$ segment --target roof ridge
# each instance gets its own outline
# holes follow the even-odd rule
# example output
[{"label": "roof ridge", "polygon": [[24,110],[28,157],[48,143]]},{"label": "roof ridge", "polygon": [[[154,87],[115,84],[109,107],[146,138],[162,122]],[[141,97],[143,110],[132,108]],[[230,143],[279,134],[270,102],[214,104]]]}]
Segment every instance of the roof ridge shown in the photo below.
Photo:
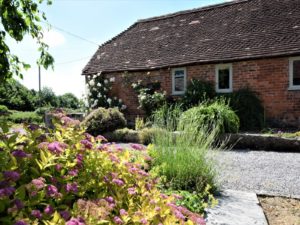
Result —
[{"label": "roof ridge", "polygon": [[211,10],[213,9],[225,7],[233,5],[247,2],[252,0],[232,0],[232,1],[215,4],[201,7],[192,9],[184,10],[176,12],[163,15],[159,16],[156,16],[138,20],[137,23],[150,22],[152,21],[165,19],[191,13],[195,12]]}]

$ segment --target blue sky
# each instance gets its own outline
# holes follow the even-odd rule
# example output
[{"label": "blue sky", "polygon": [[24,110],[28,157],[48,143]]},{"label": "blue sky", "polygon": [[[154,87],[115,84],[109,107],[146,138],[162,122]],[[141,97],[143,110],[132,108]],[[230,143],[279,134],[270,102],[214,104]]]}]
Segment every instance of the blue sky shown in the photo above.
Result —
[{"label": "blue sky", "polygon": [[[51,29],[45,33],[45,40],[50,46],[50,51],[55,59],[55,66],[54,70],[42,70],[42,86],[47,86],[52,88],[56,94],[62,94],[68,92],[74,93],[77,97],[81,97],[85,93],[84,78],[81,74],[82,69],[98,48],[96,44],[93,44],[75,37],[68,34],[68,32],[75,34],[100,45],[124,30],[139,19],[162,15],[165,14],[224,2],[226,0],[53,0],[52,6],[42,6],[42,10],[46,13],[49,23],[53,25]],[[25,72],[25,78],[20,82],[29,88],[38,89],[38,69],[35,63],[38,56],[35,43],[28,37],[22,42],[18,44],[10,41],[12,52],[20,56],[21,59],[31,64],[31,69]]]}]

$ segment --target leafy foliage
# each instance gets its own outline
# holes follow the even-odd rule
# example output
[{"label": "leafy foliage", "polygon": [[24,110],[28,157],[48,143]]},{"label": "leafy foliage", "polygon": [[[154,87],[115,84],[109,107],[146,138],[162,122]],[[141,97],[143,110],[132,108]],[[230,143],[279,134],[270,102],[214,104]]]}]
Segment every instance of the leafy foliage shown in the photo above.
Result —
[{"label": "leafy foliage", "polygon": [[141,80],[140,79],[137,83],[133,83],[132,86],[138,95],[139,107],[145,112],[148,117],[151,115],[154,110],[159,108],[166,103],[166,95],[165,91],[164,93],[159,92],[160,87],[160,83],[158,82],[143,84]]},{"label": "leafy foliage", "polygon": [[192,193],[188,191],[178,191],[170,190],[166,193],[169,193],[176,194],[180,196],[176,201],[176,204],[185,207],[193,212],[199,213],[203,213],[205,209],[211,207],[215,206],[218,202],[210,192],[210,186],[208,185],[203,192],[194,192]]},{"label": "leafy foliage", "polygon": [[259,130],[263,128],[264,124],[264,109],[261,101],[255,92],[248,88],[244,88],[237,91],[236,91],[231,94],[226,96],[229,100],[229,104],[231,108],[235,111],[238,116],[240,120],[240,126],[242,130]]},{"label": "leafy foliage", "polygon": [[59,121],[56,125],[56,130],[46,134],[42,127],[32,125],[26,126],[18,132],[14,132],[8,127],[3,124],[0,135],[0,183],[0,220],[1,224],[51,224],[66,225],[77,224],[86,225],[109,224],[171,224],[200,225],[205,223],[201,216],[175,204],[175,196],[168,196],[160,193],[157,187],[157,179],[153,179],[143,168],[147,168],[150,158],[142,147],[138,145],[131,145],[135,150],[130,151],[117,145],[103,144],[106,140],[101,136],[94,137],[85,133],[79,125],[79,121],[72,120],[60,112],[57,112],[56,117]]},{"label": "leafy foliage", "polygon": [[213,99],[216,95],[216,93],[212,82],[199,80],[197,79],[192,79],[189,83],[187,87],[186,91],[181,101],[182,101],[183,107],[186,109],[200,104],[208,99]]},{"label": "leafy foliage", "polygon": [[[46,19],[45,14],[40,12],[38,8],[43,1],[43,0],[36,1],[28,0],[16,0],[12,1],[6,0],[0,0],[0,14],[1,24],[5,30],[0,31],[0,81],[2,81],[12,77],[14,74],[18,76],[22,77],[21,69],[28,69],[30,65],[20,61],[18,57],[10,52],[10,49],[6,42],[6,37],[9,36],[17,41],[22,41],[25,35],[29,35],[36,40],[39,47],[38,50],[40,52],[40,56],[37,62],[45,68],[47,69],[49,65],[53,65],[54,60],[52,56],[48,53],[48,46],[42,41],[43,35],[42,27],[40,26],[41,20],[45,21]],[[47,0],[47,4],[51,4],[51,0]]]},{"label": "leafy foliage", "polygon": [[15,80],[10,80],[7,82],[1,82],[0,85],[0,104],[7,106],[10,109],[14,110],[27,111],[33,111],[36,103],[35,92],[29,90],[24,86],[17,81]]},{"label": "leafy foliage", "polygon": [[150,118],[154,127],[157,127],[169,130],[175,131],[177,130],[179,121],[181,116],[183,112],[182,107],[182,105],[178,104],[174,104],[170,105],[164,104],[164,105],[153,112],[151,118]]},{"label": "leafy foliage", "polygon": [[87,128],[87,132],[92,133],[90,134],[97,135],[106,132],[114,131],[114,130],[125,127],[126,125],[126,121],[123,114],[116,108],[109,108],[107,109],[103,108],[99,108],[90,112],[90,114],[86,116],[82,124]]},{"label": "leafy foliage", "polygon": [[221,99],[211,102],[213,103],[207,102],[203,103],[196,107],[191,108],[183,113],[180,119],[179,129],[183,129],[188,124],[193,124],[196,128],[200,129],[204,127],[207,127],[211,129],[216,129],[220,133],[237,133],[239,129],[239,118],[226,102],[225,99]]},{"label": "leafy foliage", "polygon": [[9,81],[0,83],[0,104],[7,106],[10,110],[27,111],[33,111],[39,107],[60,107],[77,109],[81,106],[78,99],[71,93],[67,93],[57,97],[51,88],[45,87],[41,90],[41,93],[39,93],[34,90],[30,90],[24,86],[14,79],[10,79]]},{"label": "leafy foliage", "polygon": [[28,112],[14,111],[6,118],[7,120],[8,121],[14,123],[41,123],[43,120],[43,118],[39,115],[34,112]]},{"label": "leafy foliage", "polygon": [[0,105],[0,116],[6,116],[10,114],[10,113],[7,107],[3,105]]},{"label": "leafy foliage", "polygon": [[59,106],[59,102],[58,97],[57,97],[52,89],[48,87],[43,87],[39,95],[40,103],[40,105],[45,106],[50,106],[57,107]]},{"label": "leafy foliage", "polygon": [[67,94],[64,94],[60,96],[58,96],[58,100],[59,104],[58,102],[59,107],[61,107],[73,109],[77,109],[79,107],[79,103],[80,104],[78,99],[74,94],[70,93],[65,93]]}]

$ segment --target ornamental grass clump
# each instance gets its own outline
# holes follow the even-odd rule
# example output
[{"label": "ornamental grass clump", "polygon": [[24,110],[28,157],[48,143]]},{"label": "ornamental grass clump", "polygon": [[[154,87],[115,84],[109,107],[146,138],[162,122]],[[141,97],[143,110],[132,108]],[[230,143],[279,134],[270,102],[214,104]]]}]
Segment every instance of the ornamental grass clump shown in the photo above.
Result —
[{"label": "ornamental grass clump", "polygon": [[235,112],[231,109],[229,105],[225,99],[221,98],[213,101],[214,102],[206,102],[201,104],[186,111],[181,115],[179,125],[179,130],[184,130],[186,126],[192,126],[200,131],[204,128],[211,130],[216,130],[218,134],[229,133],[237,133],[239,129],[239,119]]},{"label": "ornamental grass clump", "polygon": [[163,181],[165,188],[170,188],[176,190],[196,191],[200,193],[204,192],[208,184],[214,191],[216,187],[215,182],[215,176],[214,163],[211,156],[213,152],[212,150],[216,149],[215,142],[218,132],[214,127],[208,126],[196,126],[196,118],[191,115],[191,117],[184,125],[180,125],[180,131],[172,132],[178,128],[178,109],[171,110],[171,108],[168,112],[169,118],[166,120],[160,116],[164,115],[160,113],[153,114],[154,124],[158,125],[162,125],[153,136],[153,144],[150,148],[150,153],[153,158],[153,167],[152,171],[163,177],[162,181]]},{"label": "ornamental grass clump", "polygon": [[2,125],[0,136],[0,224],[14,225],[45,224],[71,225],[76,224],[85,225],[108,224],[200,224],[206,224],[201,216],[175,204],[176,196],[162,194],[156,186],[158,181],[150,176],[146,170],[148,163],[152,160],[140,145],[132,145],[133,150],[129,151],[118,145],[111,144],[102,136],[94,136],[87,134],[78,122],[66,117],[59,111],[55,116],[59,123],[55,123],[55,130],[46,132],[45,128],[35,125],[23,125],[23,132],[14,132],[6,125]]}]

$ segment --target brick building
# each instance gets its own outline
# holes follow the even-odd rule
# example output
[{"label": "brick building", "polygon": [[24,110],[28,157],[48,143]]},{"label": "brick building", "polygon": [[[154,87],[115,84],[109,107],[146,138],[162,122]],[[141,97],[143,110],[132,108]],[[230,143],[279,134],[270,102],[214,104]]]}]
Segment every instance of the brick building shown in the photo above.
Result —
[{"label": "brick building", "polygon": [[300,126],[300,0],[240,0],[231,2],[140,20],[118,35],[101,46],[83,70],[83,73],[87,78],[100,72],[109,78],[115,77],[112,94],[121,98],[128,107],[128,117],[144,113],[137,109],[138,105],[137,96],[129,84],[134,81],[143,80],[147,82],[160,81],[162,89],[170,95],[177,96],[184,94],[188,81],[192,78],[214,81],[217,92],[228,93],[247,86],[258,93],[264,105],[266,117],[270,120],[284,124]]}]

